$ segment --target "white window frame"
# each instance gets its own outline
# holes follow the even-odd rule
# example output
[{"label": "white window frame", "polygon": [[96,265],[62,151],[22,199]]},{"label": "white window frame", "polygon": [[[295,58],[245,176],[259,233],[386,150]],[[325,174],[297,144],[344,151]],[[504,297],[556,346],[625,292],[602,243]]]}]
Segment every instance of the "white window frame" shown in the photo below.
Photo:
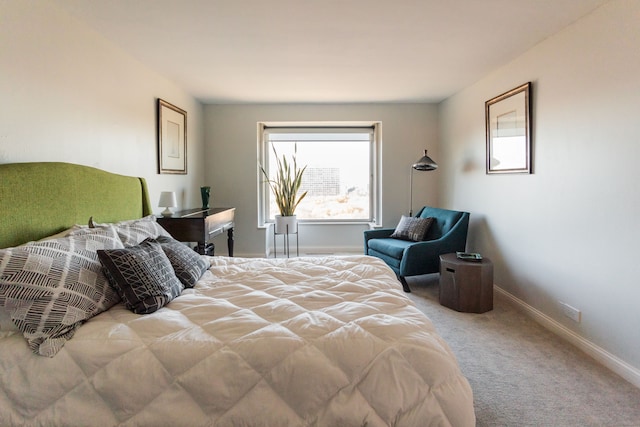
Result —
[{"label": "white window frame", "polygon": [[355,122],[257,122],[257,155],[258,159],[257,176],[258,199],[257,203],[258,211],[258,227],[262,228],[268,226],[270,189],[260,170],[260,165],[265,165],[268,171],[268,154],[271,149],[265,136],[267,131],[282,131],[303,133],[307,132],[330,131],[340,132],[346,130],[362,129],[366,128],[373,131],[369,157],[370,163],[370,218],[355,220],[336,220],[326,219],[300,220],[299,223],[316,224],[368,224],[372,226],[380,226],[381,210],[381,157],[382,135],[382,123],[378,121],[359,121]]}]

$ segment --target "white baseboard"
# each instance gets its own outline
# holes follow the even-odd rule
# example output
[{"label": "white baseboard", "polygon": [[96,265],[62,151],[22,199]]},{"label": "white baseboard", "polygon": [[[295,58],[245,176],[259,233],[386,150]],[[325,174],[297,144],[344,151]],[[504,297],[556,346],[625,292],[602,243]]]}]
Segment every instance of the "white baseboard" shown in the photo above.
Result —
[{"label": "white baseboard", "polygon": [[[299,256],[308,256],[317,257],[322,256],[359,255],[363,255],[363,248],[359,247],[345,247],[337,248],[315,247],[299,247]],[[274,258],[273,248],[270,248],[269,253],[238,253],[236,250],[235,257],[254,258]],[[282,253],[282,248],[279,247],[277,258],[286,258],[286,255]],[[295,246],[290,251],[290,257],[294,257],[296,253]],[[224,249],[218,255],[227,256],[226,252]]]},{"label": "white baseboard", "polygon": [[607,351],[579,335],[540,311],[494,284],[494,290],[499,294],[508,300],[518,309],[522,311],[538,323],[555,334],[565,339],[635,386],[640,388],[640,371]]},{"label": "white baseboard", "polygon": [[[365,253],[361,246],[349,247],[342,247],[338,248],[334,247],[324,247],[300,246],[298,252],[300,256],[315,256],[313,257],[322,256],[345,255],[361,255]],[[294,256],[296,252],[295,244],[294,246],[290,246],[290,256]],[[282,246],[278,246],[278,257],[284,256]],[[269,257],[273,257],[273,247],[270,247],[267,256]]]}]

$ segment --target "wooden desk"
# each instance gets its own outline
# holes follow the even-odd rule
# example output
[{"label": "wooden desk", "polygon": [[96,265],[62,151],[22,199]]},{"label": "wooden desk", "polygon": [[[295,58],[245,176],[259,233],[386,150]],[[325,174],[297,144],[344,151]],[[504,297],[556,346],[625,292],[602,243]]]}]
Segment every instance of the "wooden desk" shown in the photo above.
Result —
[{"label": "wooden desk", "polygon": [[189,209],[175,212],[170,216],[162,216],[157,218],[158,223],[166,230],[177,240],[184,242],[197,242],[196,251],[201,254],[214,255],[214,247],[210,240],[214,237],[221,234],[226,231],[228,236],[228,255],[233,256],[234,239],[233,238],[235,208],[225,208],[193,209]]}]

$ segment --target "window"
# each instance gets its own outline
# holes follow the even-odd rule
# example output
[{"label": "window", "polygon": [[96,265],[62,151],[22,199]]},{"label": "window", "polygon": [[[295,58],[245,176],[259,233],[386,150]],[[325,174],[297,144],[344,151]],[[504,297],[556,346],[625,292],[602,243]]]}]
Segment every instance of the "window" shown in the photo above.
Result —
[{"label": "window", "polygon": [[[302,180],[301,193],[307,190],[307,195],[296,209],[297,220],[312,222],[374,222],[377,217],[378,185],[379,136],[380,123],[356,124],[323,125],[305,123],[298,126],[290,124],[284,125],[259,123],[260,135],[259,160],[271,176],[275,172],[268,167],[275,164],[274,148],[280,158],[285,154],[289,160],[295,152],[299,167],[307,167]],[[264,178],[260,176],[259,184],[261,224],[272,221],[279,212]]]}]

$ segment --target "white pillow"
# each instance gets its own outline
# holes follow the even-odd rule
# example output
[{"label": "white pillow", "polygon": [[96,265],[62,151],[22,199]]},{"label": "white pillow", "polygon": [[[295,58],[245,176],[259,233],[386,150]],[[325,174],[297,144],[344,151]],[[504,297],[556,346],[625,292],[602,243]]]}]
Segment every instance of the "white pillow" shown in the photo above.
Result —
[{"label": "white pillow", "polygon": [[156,217],[152,215],[147,216],[139,219],[137,219],[122,221],[112,224],[103,224],[97,223],[92,225],[97,228],[113,225],[124,246],[127,247],[137,246],[146,239],[149,238],[155,239],[160,236],[172,237],[169,233],[156,222]]},{"label": "white pillow", "polygon": [[85,228],[87,228],[88,227],[76,224],[70,228],[64,230],[58,233],[39,239],[38,242],[57,239],[66,237],[72,233],[73,231]]}]

